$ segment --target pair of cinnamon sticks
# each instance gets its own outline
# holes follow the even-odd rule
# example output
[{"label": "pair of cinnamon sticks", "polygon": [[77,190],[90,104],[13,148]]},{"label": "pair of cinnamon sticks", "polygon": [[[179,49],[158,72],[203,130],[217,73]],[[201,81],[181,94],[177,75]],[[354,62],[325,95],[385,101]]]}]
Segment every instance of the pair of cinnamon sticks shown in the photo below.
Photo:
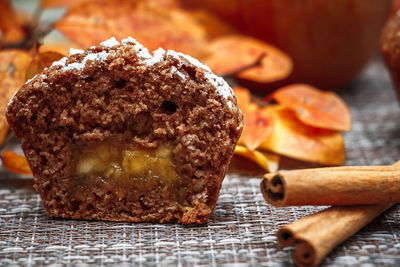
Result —
[{"label": "pair of cinnamon sticks", "polygon": [[294,254],[294,262],[300,266],[317,266],[331,250],[363,227],[395,203],[400,202],[400,160],[391,166],[367,166],[323,168],[289,171],[283,171],[266,175],[261,183],[261,190],[266,201],[275,206],[324,205],[334,206],[318,213],[282,227],[277,234],[279,243],[284,246],[291,246],[297,244]]}]

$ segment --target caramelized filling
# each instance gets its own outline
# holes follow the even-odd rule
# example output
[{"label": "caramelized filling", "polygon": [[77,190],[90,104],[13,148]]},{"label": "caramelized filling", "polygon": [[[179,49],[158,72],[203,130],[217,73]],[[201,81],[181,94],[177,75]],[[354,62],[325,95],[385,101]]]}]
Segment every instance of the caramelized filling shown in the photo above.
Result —
[{"label": "caramelized filling", "polygon": [[150,194],[156,192],[161,195],[159,199],[169,199],[175,201],[178,207],[183,207],[188,205],[185,200],[186,191],[185,180],[180,178],[177,173],[173,160],[172,152],[173,148],[171,144],[162,145],[155,149],[146,149],[130,146],[123,142],[115,140],[110,140],[105,142],[88,144],[74,147],[73,156],[73,160],[75,164],[75,174],[76,178],[73,190],[76,198],[80,200],[82,196],[91,192],[100,192],[100,195],[104,195],[110,192],[116,195],[119,201],[126,199],[129,201],[140,201]]}]

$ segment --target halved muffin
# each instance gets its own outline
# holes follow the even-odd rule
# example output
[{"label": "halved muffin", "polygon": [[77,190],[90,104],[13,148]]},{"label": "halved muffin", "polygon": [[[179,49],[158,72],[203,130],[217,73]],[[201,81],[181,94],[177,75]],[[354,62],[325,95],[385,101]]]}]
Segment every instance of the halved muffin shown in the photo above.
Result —
[{"label": "halved muffin", "polygon": [[213,74],[210,69],[189,56],[169,50],[159,49],[150,54],[148,50],[131,38],[124,39],[121,44],[113,38],[87,50],[71,50],[70,56],[60,60],[25,84],[10,101],[7,112],[7,120],[21,144],[34,175],[35,185],[50,216],[67,218],[141,222],[153,222],[204,223],[209,219],[215,206],[221,185],[243,126],[242,117],[232,90],[223,79]]}]

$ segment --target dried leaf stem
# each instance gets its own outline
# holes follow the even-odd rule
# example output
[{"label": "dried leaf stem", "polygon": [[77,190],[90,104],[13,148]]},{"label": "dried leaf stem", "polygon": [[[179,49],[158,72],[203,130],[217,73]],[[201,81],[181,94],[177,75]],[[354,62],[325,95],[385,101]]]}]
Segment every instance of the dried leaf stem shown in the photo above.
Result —
[{"label": "dried leaf stem", "polygon": [[238,69],[224,75],[222,76],[225,78],[229,78],[234,77],[241,72],[248,70],[261,65],[262,61],[267,55],[267,53],[266,52],[262,52],[259,57],[257,57],[255,61],[252,63],[239,68]]}]

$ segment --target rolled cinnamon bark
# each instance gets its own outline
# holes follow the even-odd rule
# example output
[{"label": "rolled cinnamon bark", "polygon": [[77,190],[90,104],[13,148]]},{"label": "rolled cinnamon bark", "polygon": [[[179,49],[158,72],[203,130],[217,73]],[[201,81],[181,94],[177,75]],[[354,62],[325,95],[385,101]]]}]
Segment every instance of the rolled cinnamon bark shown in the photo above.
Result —
[{"label": "rolled cinnamon bark", "polygon": [[348,205],[385,204],[400,202],[400,167],[392,166],[351,166],[343,167],[322,168],[287,171],[282,171],[265,175],[264,179],[261,183],[261,190],[266,201],[275,206],[325,205]]},{"label": "rolled cinnamon bark", "polygon": [[296,264],[300,266],[317,266],[327,254],[335,247],[354,234],[380,214],[393,205],[391,204],[383,204],[381,205],[374,205],[337,207],[333,207],[312,215],[290,224],[283,226],[277,233],[278,242],[284,246],[289,246],[297,244],[293,257]]},{"label": "rolled cinnamon bark", "polygon": [[[302,219],[296,222],[283,226],[277,233],[278,242],[284,246],[289,246],[297,244],[293,257],[296,264],[300,266],[317,266],[329,252],[336,246],[357,232],[379,215],[393,205],[393,203],[388,204],[349,206],[342,206],[332,207],[320,212]],[[400,161],[398,161],[391,166],[400,166]],[[279,186],[274,187],[279,189]]]}]

